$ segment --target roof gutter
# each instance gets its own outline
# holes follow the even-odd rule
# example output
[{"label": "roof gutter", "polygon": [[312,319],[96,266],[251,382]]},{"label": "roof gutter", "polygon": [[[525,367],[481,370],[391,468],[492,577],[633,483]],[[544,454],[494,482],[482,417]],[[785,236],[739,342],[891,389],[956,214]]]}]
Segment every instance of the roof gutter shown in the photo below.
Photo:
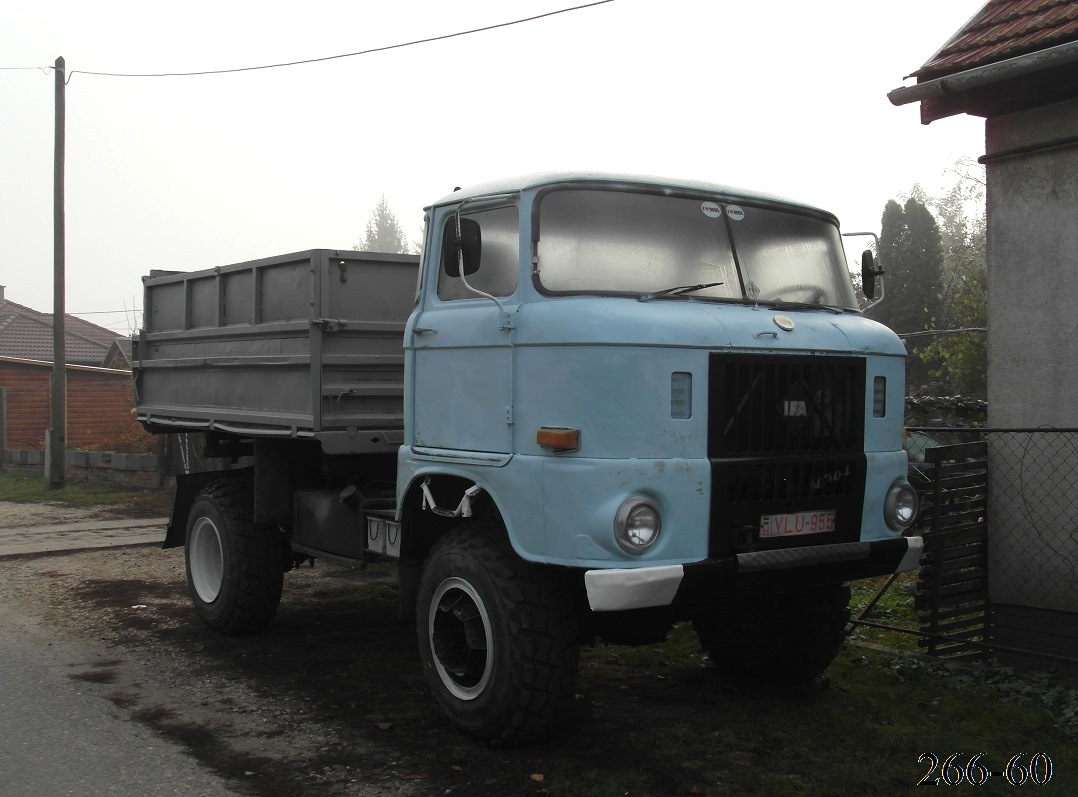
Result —
[{"label": "roof gutter", "polygon": [[900,87],[889,92],[887,96],[893,105],[899,106],[932,98],[960,94],[981,87],[1045,70],[1078,62],[1078,41],[1062,44],[1040,51],[977,67],[907,87]]}]

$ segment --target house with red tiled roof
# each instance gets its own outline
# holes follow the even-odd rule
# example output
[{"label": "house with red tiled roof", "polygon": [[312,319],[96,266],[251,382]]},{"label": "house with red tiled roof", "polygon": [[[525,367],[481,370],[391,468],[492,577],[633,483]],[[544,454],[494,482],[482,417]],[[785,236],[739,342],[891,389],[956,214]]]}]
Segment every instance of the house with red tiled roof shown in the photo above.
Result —
[{"label": "house with red tiled roof", "polygon": [[[52,314],[40,312],[7,299],[4,287],[0,285],[0,357],[11,357],[49,362],[53,361],[53,333]],[[101,366],[118,336],[112,331],[66,313],[64,317],[65,337],[65,358],[68,363],[76,365]]]},{"label": "house with red tiled roof", "polygon": [[[65,314],[65,351],[67,379],[67,443],[69,447],[116,450],[146,450],[151,439],[135,419],[132,379],[129,360],[130,342],[125,349],[115,332]],[[7,299],[0,285],[0,448],[12,451],[43,448],[50,417],[50,393],[53,353],[53,317]]]},{"label": "house with red tiled roof", "polygon": [[[1078,8],[1076,0],[990,0],[911,76],[916,82],[889,92],[893,104],[919,103],[922,124],[930,124],[961,113],[984,118],[986,179],[989,310],[988,422],[990,427],[1032,431],[1015,433],[1007,450],[989,440],[988,584],[993,640],[1008,647],[1033,652],[1052,665],[1078,672],[1078,536],[1074,533],[1073,509],[1078,503],[1078,433],[1044,432],[1078,428],[1078,316],[1073,307],[1078,288]],[[1000,506],[998,496],[1018,484],[1021,505]]]}]

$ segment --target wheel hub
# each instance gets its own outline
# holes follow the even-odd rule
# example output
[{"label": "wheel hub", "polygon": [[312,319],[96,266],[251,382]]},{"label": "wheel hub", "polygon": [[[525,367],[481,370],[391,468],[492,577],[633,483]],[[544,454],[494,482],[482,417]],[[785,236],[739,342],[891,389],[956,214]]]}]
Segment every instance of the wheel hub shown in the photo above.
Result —
[{"label": "wheel hub", "polygon": [[490,621],[485,605],[472,585],[461,578],[454,577],[444,580],[436,589],[431,601],[432,610],[429,615],[428,636],[436,668],[443,684],[457,698],[468,700],[478,697],[488,685],[491,675],[494,651],[490,643],[492,633]]},{"label": "wheel hub", "polygon": [[199,599],[206,603],[211,603],[216,600],[222,588],[224,576],[224,556],[220,532],[210,518],[200,517],[192,528],[188,554],[189,558],[191,582]]}]

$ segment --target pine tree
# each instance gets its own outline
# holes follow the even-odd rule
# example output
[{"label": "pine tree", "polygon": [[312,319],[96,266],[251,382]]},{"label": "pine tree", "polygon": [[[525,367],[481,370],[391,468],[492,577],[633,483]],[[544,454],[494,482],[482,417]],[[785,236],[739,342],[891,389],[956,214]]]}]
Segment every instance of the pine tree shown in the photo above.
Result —
[{"label": "pine tree", "polygon": [[[887,202],[881,219],[880,256],[881,264],[886,272],[886,299],[868,311],[868,316],[890,327],[900,335],[933,329],[939,314],[944,256],[941,233],[938,224],[926,205],[924,191],[917,186],[903,206],[893,199]],[[913,337],[907,343],[911,356],[907,362],[907,385],[912,389],[922,389],[930,380],[930,356],[925,352],[931,340]]]},{"label": "pine tree", "polygon": [[371,215],[367,223],[363,240],[353,248],[359,251],[404,254],[411,253],[411,245],[395,214],[389,207],[387,198],[383,195]]}]

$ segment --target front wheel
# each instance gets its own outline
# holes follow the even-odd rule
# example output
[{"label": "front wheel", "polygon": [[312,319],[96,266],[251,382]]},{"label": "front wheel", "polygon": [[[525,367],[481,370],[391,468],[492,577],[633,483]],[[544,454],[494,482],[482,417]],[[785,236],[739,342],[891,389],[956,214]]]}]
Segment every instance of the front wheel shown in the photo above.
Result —
[{"label": "front wheel", "polygon": [[190,594],[197,613],[212,630],[227,634],[251,633],[264,627],[273,617],[280,601],[288,547],[286,538],[278,529],[260,528],[253,523],[253,491],[249,482],[239,479],[226,479],[210,483],[194,502],[188,517],[185,551],[185,560]]},{"label": "front wheel", "polygon": [[726,604],[701,610],[692,621],[702,646],[718,669],[731,674],[793,683],[810,681],[828,668],[840,650],[849,618],[850,588],[844,585],[828,585],[791,591],[777,595],[739,595]]},{"label": "front wheel", "polygon": [[516,555],[499,528],[481,523],[468,523],[451,532],[434,547],[425,564],[419,592],[417,628],[419,646],[427,680],[437,702],[452,724],[469,737],[493,743],[520,744],[545,736],[565,722],[573,696],[579,659],[578,628],[570,585],[554,568],[524,562]]}]

